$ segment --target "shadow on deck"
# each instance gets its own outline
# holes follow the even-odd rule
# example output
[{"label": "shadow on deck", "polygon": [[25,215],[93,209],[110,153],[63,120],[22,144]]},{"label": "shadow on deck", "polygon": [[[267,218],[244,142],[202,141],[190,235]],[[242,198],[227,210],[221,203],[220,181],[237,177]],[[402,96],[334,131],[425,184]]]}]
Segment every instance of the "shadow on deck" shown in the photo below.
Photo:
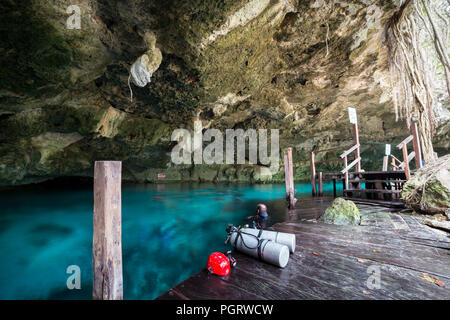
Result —
[{"label": "shadow on deck", "polygon": [[[445,235],[421,224],[415,216],[400,213],[394,209],[358,204],[362,220],[360,226],[337,226],[315,221],[332,202],[333,198],[300,198],[295,209],[285,222],[276,224],[272,227],[277,231],[295,233],[297,243],[296,252],[291,255],[287,268],[281,269],[236,252],[237,265],[227,277],[210,276],[205,269],[179,284],[157,299],[210,299],[231,300],[264,299],[450,299],[450,238]],[[370,266],[380,271],[381,289],[371,289],[367,287]]]}]

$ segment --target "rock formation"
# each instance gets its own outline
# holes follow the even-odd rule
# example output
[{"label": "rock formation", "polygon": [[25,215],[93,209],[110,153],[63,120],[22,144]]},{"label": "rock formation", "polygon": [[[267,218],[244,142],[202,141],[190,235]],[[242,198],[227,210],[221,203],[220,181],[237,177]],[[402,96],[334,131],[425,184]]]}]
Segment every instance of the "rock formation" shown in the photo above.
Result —
[{"label": "rock formation", "polygon": [[[385,22],[398,8],[401,1],[336,0],[332,6],[321,0],[249,0],[215,1],[155,0],[137,1],[79,0],[81,29],[67,29],[66,22],[69,17],[66,0],[26,0],[22,1],[3,1],[0,5],[0,62],[2,69],[0,80],[0,185],[12,185],[43,181],[58,176],[92,176],[94,160],[123,160],[123,178],[134,181],[156,181],[158,172],[166,172],[166,180],[205,181],[275,181],[283,179],[283,170],[269,178],[261,174],[266,167],[247,165],[175,166],[170,162],[171,134],[175,128],[191,128],[193,114],[201,113],[202,127],[220,129],[255,128],[280,129],[281,147],[294,147],[295,179],[306,179],[309,173],[308,153],[314,147],[327,147],[350,143],[351,137],[346,108],[353,105],[358,111],[364,168],[380,170],[384,143],[399,142],[409,134],[404,123],[394,120],[384,41]],[[155,55],[151,82],[143,88],[133,87],[133,101],[130,101],[128,82],[130,68],[137,58],[148,54],[149,48]],[[436,138],[443,153],[448,153],[448,131],[438,129]],[[156,46],[148,46],[153,43],[147,35],[155,35]],[[158,47],[162,56],[154,52]],[[333,158],[336,153],[323,156]]]},{"label": "rock formation", "polygon": [[325,214],[319,219],[326,223],[340,225],[359,225],[361,219],[359,211],[355,204],[352,201],[341,198],[336,198],[330,207],[326,209]]},{"label": "rock formation", "polygon": [[402,197],[406,204],[417,212],[427,214],[440,214],[445,215],[450,208],[450,155],[447,155],[437,160],[437,161],[430,165],[425,166],[417,171],[413,177],[405,185],[402,192]]}]

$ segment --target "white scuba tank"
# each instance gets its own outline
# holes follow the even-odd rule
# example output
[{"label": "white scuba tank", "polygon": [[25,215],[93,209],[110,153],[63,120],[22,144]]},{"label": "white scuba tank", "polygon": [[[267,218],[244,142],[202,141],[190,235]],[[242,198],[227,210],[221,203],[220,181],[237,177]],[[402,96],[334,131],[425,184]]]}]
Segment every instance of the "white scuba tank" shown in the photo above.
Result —
[{"label": "white scuba tank", "polygon": [[245,229],[241,229],[241,231],[257,236],[261,239],[265,239],[273,241],[280,244],[286,245],[291,253],[295,253],[296,243],[296,238],[295,234],[285,233],[258,229],[248,228],[243,228]]},{"label": "white scuba tank", "polygon": [[261,260],[277,266],[283,268],[286,266],[289,260],[289,248],[285,245],[266,239],[259,239],[254,235],[247,233],[243,230],[238,231],[233,231],[230,235],[230,244],[239,251]]}]

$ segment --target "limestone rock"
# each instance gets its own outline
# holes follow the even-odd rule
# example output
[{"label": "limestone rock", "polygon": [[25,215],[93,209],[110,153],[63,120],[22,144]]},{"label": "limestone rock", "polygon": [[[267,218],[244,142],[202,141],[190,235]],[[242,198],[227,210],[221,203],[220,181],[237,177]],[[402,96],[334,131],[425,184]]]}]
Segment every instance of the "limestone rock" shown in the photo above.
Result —
[{"label": "limestone rock", "polygon": [[326,223],[340,225],[359,225],[360,221],[360,214],[358,209],[355,204],[351,201],[340,198],[336,198],[330,207],[326,209],[325,214],[319,219]]},{"label": "limestone rock", "polygon": [[403,186],[402,198],[409,207],[420,213],[429,214],[446,214],[450,207],[450,155],[448,155],[438,159],[437,161],[418,170],[413,177]]},{"label": "limestone rock", "polygon": [[[170,166],[171,134],[175,128],[189,127],[192,114],[200,111],[205,126],[223,131],[233,128],[280,129],[280,148],[294,147],[295,180],[309,179],[308,153],[315,147],[322,149],[352,144],[346,106],[354,106],[358,111],[363,169],[380,170],[384,144],[401,140],[408,131],[404,122],[396,122],[386,67],[386,48],[383,35],[386,21],[398,10],[398,1],[375,0],[371,1],[339,0],[331,11],[324,0],[315,0],[143,1],[139,0],[117,1],[77,0],[81,15],[81,29],[66,29],[68,1],[1,1],[0,94],[0,185],[22,184],[41,181],[62,175],[92,175],[93,163],[99,159],[122,160],[125,179],[136,181],[155,181],[153,169],[160,171],[168,168],[181,174],[167,174],[167,179],[194,180],[284,182],[284,168],[271,175],[263,168],[226,165],[196,174],[192,168]],[[151,79],[152,83],[142,88],[132,87],[129,75],[130,65],[138,59],[144,85]],[[449,153],[448,125],[436,129],[436,144],[439,154]],[[317,171],[342,170],[342,165],[318,165]],[[317,161],[339,157],[338,151],[318,155]],[[56,145],[39,137],[53,132]],[[69,134],[78,134],[84,138],[72,143]],[[134,96],[131,102],[128,78]]]}]

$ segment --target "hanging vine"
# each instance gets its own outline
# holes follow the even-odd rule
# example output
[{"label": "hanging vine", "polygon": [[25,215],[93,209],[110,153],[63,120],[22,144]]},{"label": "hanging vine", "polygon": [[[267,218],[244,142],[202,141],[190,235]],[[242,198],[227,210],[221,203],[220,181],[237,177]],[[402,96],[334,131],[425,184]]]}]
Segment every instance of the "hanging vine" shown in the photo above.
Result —
[{"label": "hanging vine", "polygon": [[[388,49],[388,63],[393,89],[393,97],[396,120],[405,119],[409,129],[411,121],[418,121],[419,131],[424,160],[432,163],[435,159],[432,141],[435,120],[433,110],[434,103],[431,76],[427,67],[426,55],[421,45],[420,38],[420,32],[423,24],[428,29],[434,40],[436,51],[444,67],[448,72],[448,58],[447,49],[442,39],[440,30],[436,27],[431,12],[431,3],[423,4],[429,0],[406,0],[396,14],[388,21],[386,31],[386,42]],[[424,11],[420,10],[419,5],[424,5]],[[447,87],[450,87],[450,79],[447,79]],[[427,23],[426,19],[429,19],[430,29]]]}]

